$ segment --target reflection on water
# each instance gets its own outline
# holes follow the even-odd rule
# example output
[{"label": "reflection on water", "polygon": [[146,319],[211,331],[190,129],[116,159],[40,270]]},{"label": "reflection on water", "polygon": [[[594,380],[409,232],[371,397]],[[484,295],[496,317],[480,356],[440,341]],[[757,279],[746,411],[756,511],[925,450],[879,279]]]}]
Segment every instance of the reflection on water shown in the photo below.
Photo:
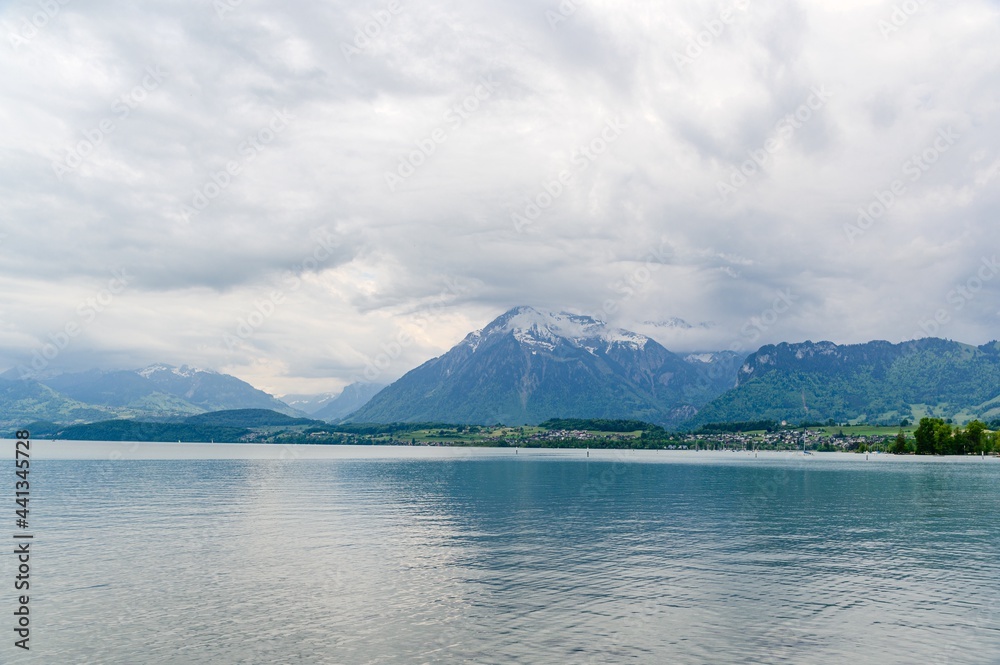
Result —
[{"label": "reflection on water", "polygon": [[[602,452],[593,456],[436,452],[422,459],[403,459],[382,453],[379,459],[44,461],[33,466],[35,552],[32,589],[33,649],[17,662],[60,663],[832,663],[999,663],[1000,656],[1000,465],[993,461],[859,464],[837,460],[759,459]],[[12,557],[4,554],[2,576],[12,579]],[[14,649],[2,645],[3,663]]]}]

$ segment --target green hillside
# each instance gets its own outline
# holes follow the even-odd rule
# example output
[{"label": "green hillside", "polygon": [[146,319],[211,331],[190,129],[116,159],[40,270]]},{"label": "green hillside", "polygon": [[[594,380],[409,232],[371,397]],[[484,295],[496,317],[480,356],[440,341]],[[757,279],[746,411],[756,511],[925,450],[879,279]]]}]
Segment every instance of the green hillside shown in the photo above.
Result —
[{"label": "green hillside", "polygon": [[737,387],[714,400],[684,426],[697,427],[708,423],[759,420],[860,422],[893,425],[904,419],[914,422],[925,416],[945,418],[963,422],[976,418],[990,420],[1000,415],[1000,346],[995,342],[978,347],[940,339],[925,339],[899,344],[879,341],[860,345],[840,346],[827,342],[765,346],[749,357],[738,375]]}]

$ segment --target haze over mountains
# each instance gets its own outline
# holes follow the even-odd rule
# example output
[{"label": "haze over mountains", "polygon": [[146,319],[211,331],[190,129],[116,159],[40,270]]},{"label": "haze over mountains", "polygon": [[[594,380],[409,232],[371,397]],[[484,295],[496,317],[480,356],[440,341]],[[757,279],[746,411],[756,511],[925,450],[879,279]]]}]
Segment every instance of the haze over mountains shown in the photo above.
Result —
[{"label": "haze over mountains", "polygon": [[318,395],[307,395],[295,394],[282,396],[282,401],[292,407],[321,420],[332,421],[344,418],[359,408],[386,386],[384,384],[357,382],[348,385],[339,393],[329,393]]},{"label": "haze over mountains", "polygon": [[220,410],[259,409],[331,422],[446,422],[458,424],[536,424],[551,418],[601,418],[641,420],[673,428],[694,428],[709,423],[763,420],[861,422],[891,425],[929,415],[961,421],[1000,418],[1000,344],[995,342],[977,347],[932,337],[896,345],[883,341],[843,346],[828,342],[767,345],[745,358],[731,351],[675,354],[647,335],[609,326],[590,317],[523,306],[512,309],[467,336],[448,352],[415,368],[390,385],[352,384],[336,395],[289,395],[284,402],[237,378],[209,370],[158,364],[138,370],[92,371],[23,378],[13,369],[0,376],[0,425],[18,426],[39,420],[68,425],[121,418],[167,421]]},{"label": "haze over mountains", "polygon": [[23,379],[15,369],[0,375],[0,422],[7,424],[42,420],[60,423],[75,423],[114,418],[160,418],[197,414],[225,409],[252,408],[268,409],[292,415],[303,415],[278,399],[235,377],[209,370],[157,364],[139,370],[96,370]]}]

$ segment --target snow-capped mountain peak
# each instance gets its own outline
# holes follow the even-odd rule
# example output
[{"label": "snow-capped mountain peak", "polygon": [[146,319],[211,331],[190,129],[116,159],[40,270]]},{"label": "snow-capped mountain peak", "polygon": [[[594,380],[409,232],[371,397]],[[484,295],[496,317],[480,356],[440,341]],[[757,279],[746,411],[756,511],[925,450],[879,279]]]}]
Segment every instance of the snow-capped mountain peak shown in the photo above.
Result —
[{"label": "snow-capped mountain peak", "polygon": [[625,344],[642,350],[650,339],[646,336],[622,329],[609,327],[606,323],[589,316],[563,312],[549,312],[521,305],[510,310],[496,319],[483,329],[469,334],[464,341],[475,351],[484,340],[492,337],[511,335],[522,345],[536,349],[552,350],[560,343],[567,342],[577,347],[585,348],[593,353],[598,347],[605,349],[614,344]]},{"label": "snow-capped mountain peak", "polygon": [[155,374],[164,372],[187,378],[191,377],[198,373],[217,373],[212,370],[207,370],[186,365],[178,367],[163,363],[157,363],[136,371],[138,375],[148,379]]}]

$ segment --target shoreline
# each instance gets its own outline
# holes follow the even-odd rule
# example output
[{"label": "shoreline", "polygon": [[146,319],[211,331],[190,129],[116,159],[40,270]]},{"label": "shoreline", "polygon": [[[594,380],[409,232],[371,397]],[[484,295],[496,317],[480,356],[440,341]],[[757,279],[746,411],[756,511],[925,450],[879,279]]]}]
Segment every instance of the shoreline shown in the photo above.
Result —
[{"label": "shoreline", "polygon": [[[119,461],[144,460],[272,460],[276,461],[378,459],[457,461],[479,459],[546,459],[627,462],[702,462],[727,461],[758,462],[779,461],[826,464],[830,462],[947,464],[960,463],[1000,463],[1000,455],[956,455],[942,456],[920,455],[896,455],[884,453],[773,451],[695,450],[663,450],[608,448],[570,448],[415,445],[358,445],[246,443],[79,441],[37,439],[32,441],[32,460],[96,460]],[[13,454],[14,440],[0,438],[0,449]]]}]

